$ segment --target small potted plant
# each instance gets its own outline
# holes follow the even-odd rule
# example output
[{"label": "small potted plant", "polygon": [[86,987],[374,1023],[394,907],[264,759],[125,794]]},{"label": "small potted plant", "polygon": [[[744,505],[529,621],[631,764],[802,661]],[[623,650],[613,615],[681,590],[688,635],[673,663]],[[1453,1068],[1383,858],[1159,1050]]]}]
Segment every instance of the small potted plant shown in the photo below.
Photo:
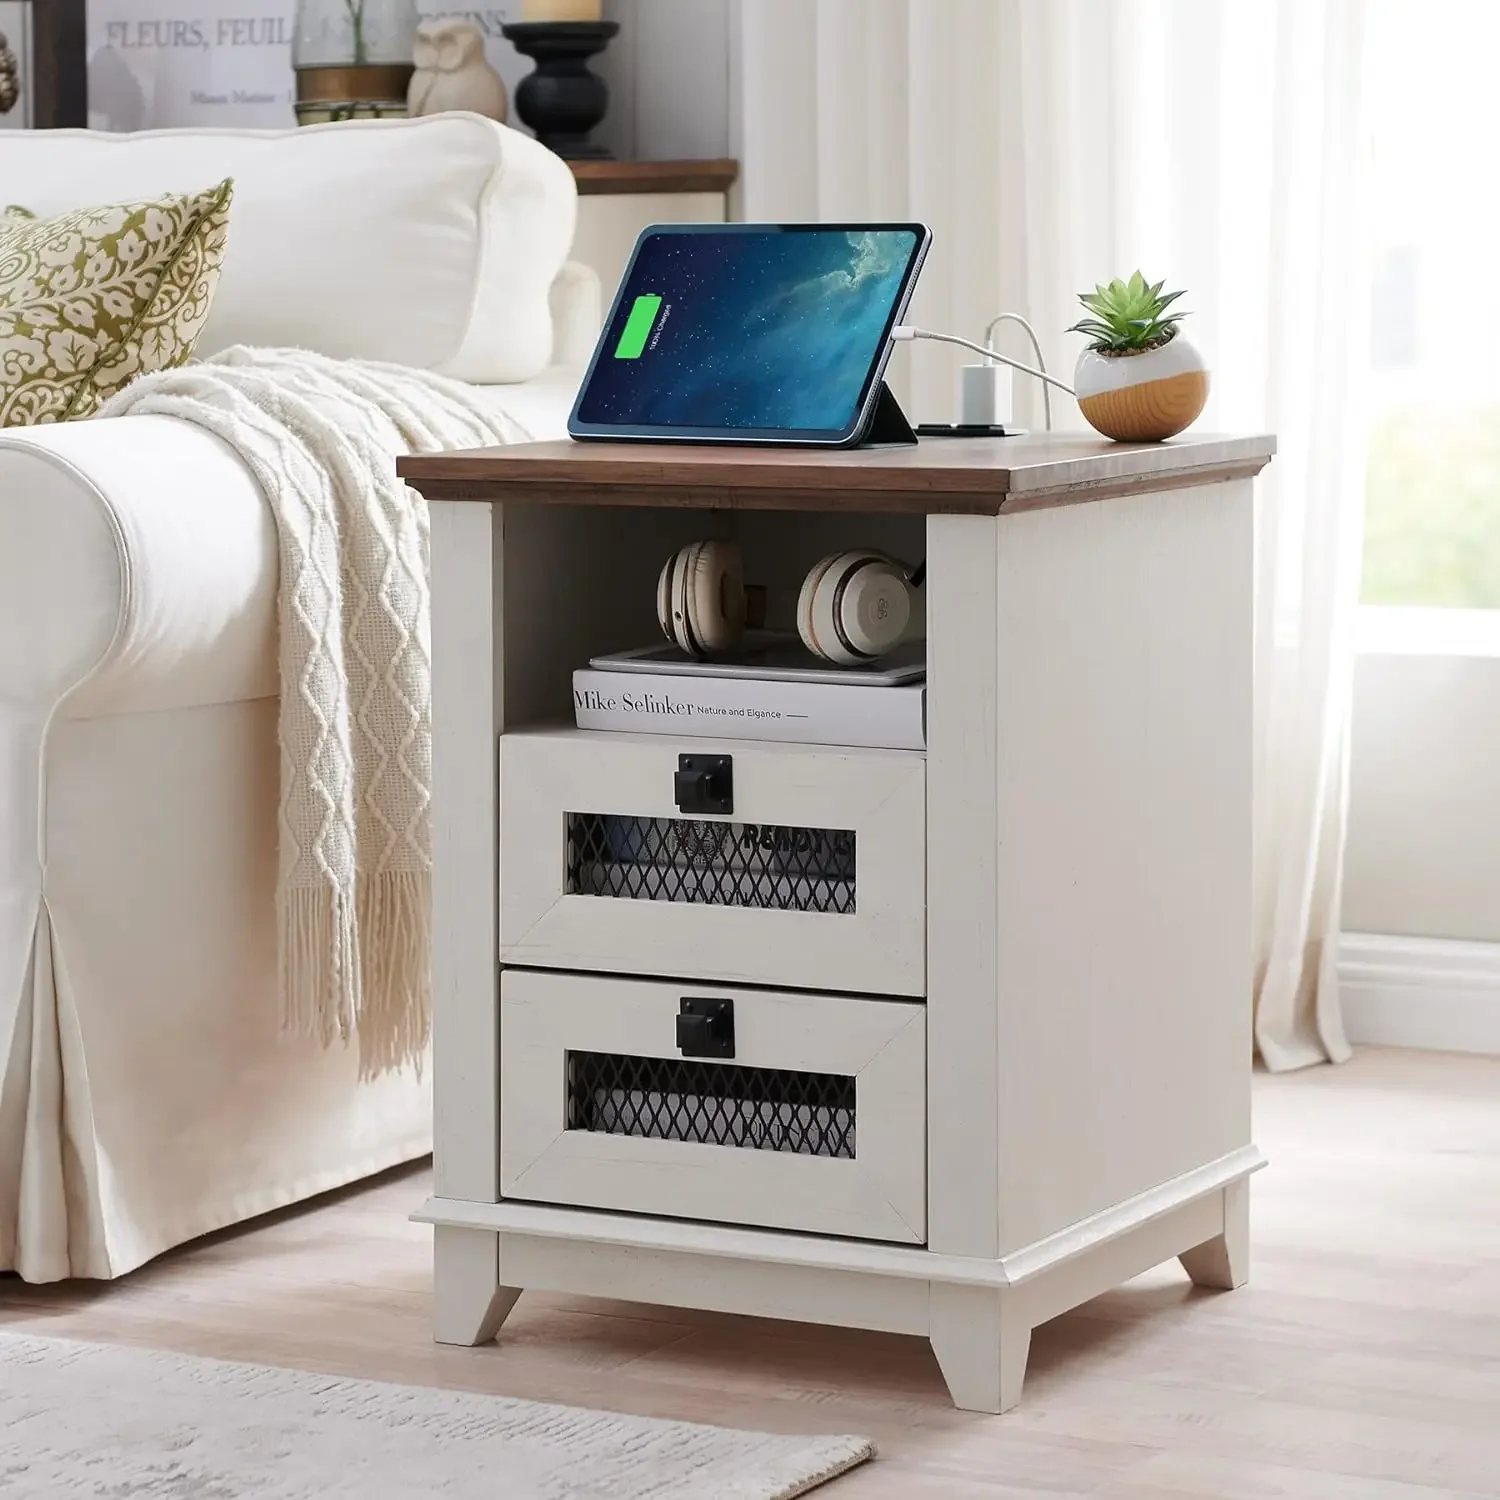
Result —
[{"label": "small potted plant", "polygon": [[1184,312],[1167,310],[1184,294],[1180,291],[1162,293],[1163,282],[1148,284],[1138,269],[1127,282],[1117,278],[1078,298],[1091,315],[1068,330],[1084,334],[1090,342],[1078,360],[1074,385],[1079,406],[1088,422],[1102,434],[1118,441],[1161,441],[1182,431],[1200,415],[1207,400],[1210,379],[1203,358],[1177,327]]}]

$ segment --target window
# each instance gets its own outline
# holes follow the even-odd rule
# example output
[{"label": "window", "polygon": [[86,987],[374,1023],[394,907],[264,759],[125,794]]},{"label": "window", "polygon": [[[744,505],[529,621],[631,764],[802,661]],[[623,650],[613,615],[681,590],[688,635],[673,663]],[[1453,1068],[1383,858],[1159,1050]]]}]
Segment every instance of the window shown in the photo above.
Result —
[{"label": "window", "polygon": [[1500,279],[1500,101],[1493,65],[1500,54],[1500,4],[1459,0],[1374,0],[1368,7],[1376,248],[1371,349],[1371,421],[1362,599],[1365,604],[1500,609],[1500,345],[1489,325]]}]

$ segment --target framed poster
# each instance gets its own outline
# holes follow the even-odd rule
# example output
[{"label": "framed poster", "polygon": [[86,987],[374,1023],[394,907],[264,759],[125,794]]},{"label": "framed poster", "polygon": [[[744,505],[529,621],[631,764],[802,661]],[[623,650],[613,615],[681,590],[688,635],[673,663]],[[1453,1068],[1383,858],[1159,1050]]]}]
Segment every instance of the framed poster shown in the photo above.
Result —
[{"label": "framed poster", "polygon": [[89,110],[91,128],[120,132],[179,127],[286,128],[295,125],[291,60],[296,0],[88,0]]},{"label": "framed poster", "polygon": [[87,127],[86,0],[0,0],[0,129]]}]

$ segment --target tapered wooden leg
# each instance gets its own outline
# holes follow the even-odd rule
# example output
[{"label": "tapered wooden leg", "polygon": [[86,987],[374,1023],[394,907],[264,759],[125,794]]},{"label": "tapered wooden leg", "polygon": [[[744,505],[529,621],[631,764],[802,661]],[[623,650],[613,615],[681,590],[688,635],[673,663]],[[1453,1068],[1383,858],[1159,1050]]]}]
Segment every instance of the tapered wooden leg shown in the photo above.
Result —
[{"label": "tapered wooden leg", "polygon": [[1180,1255],[1180,1261],[1193,1283],[1201,1288],[1229,1290],[1245,1285],[1249,1275],[1249,1180],[1241,1179],[1224,1189],[1224,1228],[1221,1234]]},{"label": "tapered wooden leg", "polygon": [[434,1246],[434,1338],[439,1343],[472,1346],[493,1340],[522,1291],[500,1283],[499,1236],[492,1231],[436,1226]]},{"label": "tapered wooden leg", "polygon": [[934,1284],[930,1288],[930,1341],[956,1408],[998,1414],[1012,1409],[1020,1399],[1030,1346],[1031,1328],[1014,1299],[1002,1291],[989,1288]]}]

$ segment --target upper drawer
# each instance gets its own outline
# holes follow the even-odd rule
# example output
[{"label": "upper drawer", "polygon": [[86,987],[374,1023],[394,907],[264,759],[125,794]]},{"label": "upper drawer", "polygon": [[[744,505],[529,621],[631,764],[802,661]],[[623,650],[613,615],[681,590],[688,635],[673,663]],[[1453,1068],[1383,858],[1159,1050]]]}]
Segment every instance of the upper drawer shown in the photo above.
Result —
[{"label": "upper drawer", "polygon": [[[925,995],[925,760],[919,754],[558,730],[509,733],[500,740],[500,952],[506,963],[785,985],[825,990]],[[680,754],[731,756],[733,809],[716,817],[684,814],[673,799]]]}]

